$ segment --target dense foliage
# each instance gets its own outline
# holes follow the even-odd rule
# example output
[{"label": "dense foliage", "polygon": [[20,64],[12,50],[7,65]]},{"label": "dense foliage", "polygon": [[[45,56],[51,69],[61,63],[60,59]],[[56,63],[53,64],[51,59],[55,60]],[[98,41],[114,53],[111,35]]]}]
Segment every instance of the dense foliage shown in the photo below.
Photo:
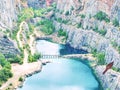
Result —
[{"label": "dense foliage", "polygon": [[33,18],[34,17],[34,13],[32,8],[25,8],[25,10],[24,8],[18,16],[18,21],[19,23],[27,19]]},{"label": "dense foliage", "polygon": [[9,62],[5,59],[4,55],[0,53],[0,65],[2,68],[0,70],[0,85],[1,87],[2,83],[6,82],[8,79],[9,78],[13,76],[13,74],[11,72],[11,66]]},{"label": "dense foliage", "polygon": [[39,53],[35,53],[34,55],[29,54],[28,59],[29,62],[34,62],[38,60],[41,56]]},{"label": "dense foliage", "polygon": [[13,63],[17,63],[22,64],[22,58],[18,55],[16,55],[8,54],[6,58],[7,58],[8,62]]},{"label": "dense foliage", "polygon": [[38,25],[36,26],[41,25],[41,31],[48,35],[53,33],[55,28],[52,21],[47,19],[43,20],[42,20],[37,24]]}]

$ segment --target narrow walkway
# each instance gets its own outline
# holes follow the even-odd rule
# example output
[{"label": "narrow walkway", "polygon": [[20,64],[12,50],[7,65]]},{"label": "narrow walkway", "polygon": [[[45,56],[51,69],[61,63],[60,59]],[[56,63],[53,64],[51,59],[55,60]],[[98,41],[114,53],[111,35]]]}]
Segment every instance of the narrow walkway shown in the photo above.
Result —
[{"label": "narrow walkway", "polygon": [[[24,21],[20,24],[19,29],[19,30],[17,34],[17,38],[20,48],[23,48],[23,43],[20,38],[20,35],[22,31],[22,27],[24,23],[25,24],[27,23]],[[23,64],[24,64],[28,62],[28,53],[26,49],[24,49],[24,53]]]}]

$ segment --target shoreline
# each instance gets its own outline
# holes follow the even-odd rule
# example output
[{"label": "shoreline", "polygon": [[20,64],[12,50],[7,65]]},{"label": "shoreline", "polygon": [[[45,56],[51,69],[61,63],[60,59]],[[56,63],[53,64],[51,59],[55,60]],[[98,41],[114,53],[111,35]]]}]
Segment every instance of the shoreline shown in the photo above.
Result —
[{"label": "shoreline", "polygon": [[16,89],[22,85],[23,85],[24,79],[21,83],[21,81],[19,81],[20,76],[21,77],[25,79],[27,76],[30,76],[36,73],[41,71],[42,69],[42,62],[41,61],[37,61],[37,62],[22,64],[23,65],[16,64],[12,64],[12,68],[13,76],[12,78],[8,79],[8,81],[1,86],[3,87],[0,87],[0,90],[5,90],[9,88],[11,90],[12,90]]},{"label": "shoreline", "polygon": [[[8,80],[8,81],[3,84],[0,88],[0,90],[7,90],[5,89],[9,88],[9,90],[15,90],[22,86],[24,82],[25,78],[26,78],[32,75],[41,71],[42,70],[42,66],[43,64],[46,65],[47,61],[45,62],[43,62],[39,60],[36,62],[29,63],[25,60],[27,60],[27,58],[23,58],[25,59],[24,62],[26,62],[21,65],[17,64],[11,64],[12,68],[13,77],[9,79]],[[91,61],[93,61],[90,65],[93,70],[95,70],[96,73],[95,74],[101,82],[102,79],[101,78],[102,76],[98,73],[102,73],[101,72],[97,72],[97,68],[95,68],[97,64],[96,62],[97,62],[95,57],[92,56],[92,54],[71,54],[67,55],[62,55],[62,57],[67,58],[78,58],[85,59]],[[35,29],[34,33],[30,36],[29,45],[30,43],[30,49],[33,55],[35,53],[36,49],[35,47],[36,43],[35,38],[38,37],[43,37],[41,36],[45,37],[45,35],[41,32],[36,29]],[[61,42],[60,43],[58,42],[62,40],[60,39],[55,37],[58,35],[54,34],[52,37],[52,41],[57,43],[60,44],[65,42]],[[24,78],[22,82],[19,81],[20,76],[21,77]],[[22,48],[22,43],[21,46]]]}]

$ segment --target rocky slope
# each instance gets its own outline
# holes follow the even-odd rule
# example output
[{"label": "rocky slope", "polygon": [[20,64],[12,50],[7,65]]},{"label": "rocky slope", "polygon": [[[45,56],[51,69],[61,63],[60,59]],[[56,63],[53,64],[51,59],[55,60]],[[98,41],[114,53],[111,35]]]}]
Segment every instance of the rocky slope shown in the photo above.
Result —
[{"label": "rocky slope", "polygon": [[19,54],[19,52],[17,48],[17,44],[15,44],[10,38],[9,40],[9,36],[8,38],[6,34],[5,36],[5,32],[8,31],[8,32],[13,30],[13,28],[18,24],[16,24],[18,12],[20,11],[21,7],[20,0],[1,0],[0,3],[0,53],[3,53],[7,58],[7,55],[14,55]]},{"label": "rocky slope", "polygon": [[15,48],[15,46],[13,42],[6,36],[5,36],[2,34],[0,34],[0,53],[4,54],[7,58],[9,55],[13,55],[20,54],[17,48]]},{"label": "rocky slope", "polygon": [[[120,26],[115,26],[112,22],[116,19],[119,24],[120,22],[120,1],[118,0],[76,0],[58,0],[57,5],[57,9],[55,13],[55,19],[54,23],[56,27],[56,30],[58,30],[61,28],[66,31],[67,31],[68,35],[67,42],[69,44],[73,47],[79,49],[83,49],[88,51],[91,52],[91,50],[95,49],[98,51],[96,52],[105,53],[105,62],[106,64],[112,61],[114,61],[114,67],[118,68],[119,70],[120,66],[120,50],[117,48],[120,47]],[[106,73],[106,76],[102,75],[104,68],[99,68],[99,66],[95,68],[96,72],[101,80],[101,82],[104,88],[107,89],[115,90],[119,90],[120,86],[120,83],[116,82],[115,81],[119,78],[119,74],[114,73],[111,69],[111,73]],[[94,16],[100,12],[104,12],[106,15],[109,21],[108,22],[104,20],[100,20],[96,18]],[[104,30],[105,32],[105,34],[100,33],[99,31],[101,31]],[[63,19],[61,23],[59,19]],[[118,78],[114,78],[114,75],[117,77]],[[113,77],[112,74],[114,74]],[[110,81],[111,80],[112,80],[114,81]]]},{"label": "rocky slope", "polygon": [[20,0],[1,0],[0,3],[0,29],[4,29],[3,28],[7,29],[11,29],[15,26],[15,22],[17,19],[18,11],[19,11],[21,7],[19,1]]},{"label": "rocky slope", "polygon": [[[21,0],[1,0],[0,3],[0,29],[4,30],[8,29],[12,30],[16,23],[17,17],[19,10],[23,7],[32,7],[37,9],[38,8],[49,6],[53,3],[51,2],[56,2],[56,8],[54,12],[52,15],[54,14],[54,18],[53,18],[56,31],[60,29],[62,29],[67,32],[68,36],[67,41],[66,43],[71,45],[73,47],[78,49],[82,49],[86,50],[90,52],[94,49],[98,50],[97,51],[97,52],[101,52],[105,54],[105,62],[106,64],[112,61],[114,61],[114,67],[118,69],[120,69],[120,19],[120,0],[25,0],[27,1]],[[107,73],[104,75],[100,74],[103,72],[104,67],[98,65],[95,69],[98,76],[99,77],[104,88],[107,89],[109,88],[113,90],[118,90],[120,89],[120,85],[119,81],[117,83],[116,80],[119,80],[119,74],[112,70],[111,70]],[[2,35],[0,38],[0,52],[5,53],[10,53],[14,54],[19,53],[17,52],[19,51],[14,48],[14,44],[7,38]],[[99,18],[103,15],[104,19]],[[100,13],[98,12],[102,12],[102,14],[98,15],[96,15]]]},{"label": "rocky slope", "polygon": [[[108,14],[111,21],[112,21],[113,16],[116,16],[119,21],[120,19],[119,20],[120,14],[120,10],[119,12],[120,6],[120,2],[119,0],[115,0],[113,4],[112,2],[112,6],[109,5],[110,2],[107,2],[107,0],[106,1],[106,5],[104,1],[100,0],[91,0],[80,2],[76,0],[76,3],[79,4],[79,8],[82,7],[84,7],[84,9],[79,9],[79,13],[77,10],[75,6],[74,5],[75,3],[66,0],[66,2],[61,2],[63,1],[58,0],[57,8],[64,13],[68,10],[70,15],[67,16],[63,14],[56,13],[56,17],[59,18],[61,17],[69,21],[68,24],[61,23],[55,22],[57,30],[58,28],[62,28],[68,32],[68,36],[67,43],[68,43],[75,48],[80,49],[84,48],[90,51],[91,47],[92,48],[98,49],[96,50],[100,52],[105,52],[106,63],[108,63],[112,61],[115,61],[114,66],[119,68],[120,66],[119,59],[120,61],[120,55],[118,51],[111,45],[112,41],[118,45],[119,47],[120,45],[120,32],[119,28],[112,25],[110,21],[110,23],[106,23],[105,21],[100,21],[94,18],[93,16],[96,15],[97,12],[105,10],[103,11],[111,14]],[[106,30],[106,34],[104,35],[99,34],[99,33],[94,31],[94,30],[97,25],[98,29],[99,30],[104,29]],[[81,21],[82,26],[81,28],[77,28],[76,24],[80,23]],[[79,14],[83,14],[86,16],[83,18],[79,17],[81,16],[76,16]],[[99,6],[103,4],[105,4],[105,9],[100,7]],[[112,10],[116,7],[118,7],[118,9],[116,10]],[[71,7],[75,8],[75,10],[73,10],[72,12]],[[97,5],[95,9],[95,7],[96,3]],[[108,7],[111,9],[106,9]],[[68,5],[67,1],[68,2],[70,3]],[[84,6],[83,4],[84,2]]]}]

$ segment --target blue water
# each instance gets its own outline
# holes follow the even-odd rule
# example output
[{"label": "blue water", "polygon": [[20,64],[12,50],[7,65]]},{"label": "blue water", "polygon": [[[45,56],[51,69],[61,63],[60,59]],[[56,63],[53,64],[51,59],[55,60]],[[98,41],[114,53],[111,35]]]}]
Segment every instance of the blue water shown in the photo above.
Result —
[{"label": "blue water", "polygon": [[[47,65],[43,66],[43,68],[41,72],[30,77],[28,77],[24,83],[23,87],[18,89],[19,90],[99,90],[99,86],[98,82],[95,78],[95,77],[92,73],[92,71],[87,65],[83,63],[78,60],[71,59],[59,58],[56,58],[52,59],[48,59],[52,61],[52,63],[48,63]],[[64,48],[62,46],[62,45],[57,44],[53,43],[43,40],[39,40],[37,43],[36,47],[38,51],[39,52],[40,52],[44,55],[59,55],[60,53],[60,49]]]}]

